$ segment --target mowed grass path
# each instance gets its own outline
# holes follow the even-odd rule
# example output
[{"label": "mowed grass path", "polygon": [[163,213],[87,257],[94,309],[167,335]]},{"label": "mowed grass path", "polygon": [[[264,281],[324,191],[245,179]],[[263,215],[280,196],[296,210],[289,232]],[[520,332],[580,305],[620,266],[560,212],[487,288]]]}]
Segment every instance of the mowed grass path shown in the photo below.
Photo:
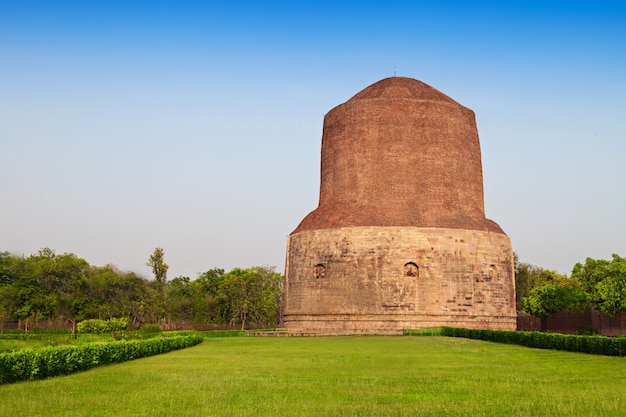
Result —
[{"label": "mowed grass path", "polygon": [[54,379],[0,386],[0,416],[230,416],[506,416],[626,416],[626,358],[620,358],[534,349],[472,340],[438,337],[359,337],[269,338],[216,338],[192,348]]}]

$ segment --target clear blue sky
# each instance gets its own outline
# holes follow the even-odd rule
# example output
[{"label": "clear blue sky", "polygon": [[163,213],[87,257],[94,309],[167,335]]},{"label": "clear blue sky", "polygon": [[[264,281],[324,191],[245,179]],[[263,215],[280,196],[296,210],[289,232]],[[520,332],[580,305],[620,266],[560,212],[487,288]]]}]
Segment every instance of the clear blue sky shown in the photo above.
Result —
[{"label": "clear blue sky", "polygon": [[0,2],[0,251],[29,255],[42,247],[74,253],[95,265],[111,264],[152,277],[145,263],[156,246],[164,247],[170,278],[183,274],[192,278],[209,269],[272,265],[283,271],[287,236],[307,213],[317,206],[322,118],[326,112],[374,82],[395,74],[420,79],[475,111],[481,140],[487,216],[502,225],[522,261],[565,272],[587,257],[609,258],[612,253],[626,253],[626,1],[386,1],[312,2],[108,1],[20,1]]}]

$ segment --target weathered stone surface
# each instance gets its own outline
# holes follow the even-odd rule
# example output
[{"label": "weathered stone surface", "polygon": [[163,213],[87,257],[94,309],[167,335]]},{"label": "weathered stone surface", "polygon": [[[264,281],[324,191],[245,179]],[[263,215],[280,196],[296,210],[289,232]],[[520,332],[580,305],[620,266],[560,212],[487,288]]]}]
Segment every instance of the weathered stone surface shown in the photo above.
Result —
[{"label": "weathered stone surface", "polygon": [[352,227],[304,231],[290,236],[287,263],[289,272],[285,284],[285,325],[290,330],[306,332],[356,331],[376,333],[400,330],[404,327],[418,327],[448,325],[493,328],[514,328],[516,318],[513,267],[510,241],[506,235],[487,231],[436,228],[360,226]]},{"label": "weathered stone surface", "polygon": [[480,147],[473,112],[426,84],[409,78],[393,77],[378,82],[332,110],[325,117],[322,145],[320,205],[305,218],[289,237],[286,269],[284,323],[288,331],[306,333],[394,333],[404,328],[447,325],[488,328],[515,328],[515,295],[511,243],[496,223],[485,218]]}]

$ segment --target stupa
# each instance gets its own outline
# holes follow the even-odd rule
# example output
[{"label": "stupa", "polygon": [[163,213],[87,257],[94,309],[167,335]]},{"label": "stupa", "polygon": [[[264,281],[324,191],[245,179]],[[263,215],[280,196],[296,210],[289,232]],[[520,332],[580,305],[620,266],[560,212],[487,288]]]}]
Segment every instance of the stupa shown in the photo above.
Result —
[{"label": "stupa", "polygon": [[401,332],[403,328],[450,326],[475,328],[514,329],[516,324],[513,254],[510,241],[499,225],[485,217],[480,145],[474,112],[421,81],[403,77],[391,77],[375,83],[328,112],[324,119],[321,152],[321,181],[318,207],[306,216],[288,238],[284,291],[284,324],[288,332],[328,334],[384,334]]}]

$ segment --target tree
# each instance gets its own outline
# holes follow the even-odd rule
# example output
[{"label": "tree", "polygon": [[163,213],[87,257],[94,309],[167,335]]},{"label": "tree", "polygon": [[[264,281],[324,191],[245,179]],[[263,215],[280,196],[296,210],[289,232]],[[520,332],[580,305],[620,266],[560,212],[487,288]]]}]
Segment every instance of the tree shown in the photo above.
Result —
[{"label": "tree", "polygon": [[185,276],[178,276],[167,283],[166,300],[166,311],[168,320],[173,320],[176,322],[183,323],[192,321],[194,314],[194,288],[191,284],[190,278]]},{"label": "tree", "polygon": [[224,269],[217,268],[213,268],[201,274],[194,282],[198,284],[202,291],[212,296],[216,296],[219,288],[225,277],[225,273]]},{"label": "tree", "polygon": [[149,282],[145,279],[132,272],[123,272],[113,265],[109,264],[103,267],[92,267],[89,274],[88,287],[82,307],[84,311],[84,318],[105,319],[127,317],[132,324],[145,323],[156,320],[157,313],[154,307],[155,292],[149,288]]},{"label": "tree", "polygon": [[155,306],[157,310],[157,319],[162,320],[165,316],[165,293],[167,278],[167,273],[169,266],[164,261],[164,253],[163,248],[157,247],[149,258],[149,259],[146,265],[151,268],[155,278],[155,287],[157,294],[157,305]]},{"label": "tree", "polygon": [[156,282],[160,284],[165,285],[167,278],[167,272],[169,267],[164,261],[164,251],[161,247],[157,247],[149,258],[148,262],[145,264],[151,268],[155,278]]},{"label": "tree", "polygon": [[24,265],[23,259],[13,256],[7,252],[0,252],[0,322],[10,321],[16,318],[15,313],[17,309],[17,296],[15,287],[15,283]]},{"label": "tree", "polygon": [[516,296],[516,311],[522,311],[523,309],[522,300],[529,295],[530,292],[533,288],[550,283],[562,281],[563,279],[567,279],[567,277],[551,270],[546,270],[540,267],[527,263],[520,262],[516,253],[514,253],[514,264]]},{"label": "tree", "polygon": [[621,311],[626,309],[626,275],[615,275],[606,278],[595,285],[592,295],[592,300],[596,308],[602,312],[612,317]]},{"label": "tree", "polygon": [[73,330],[78,321],[92,319],[108,320],[125,318],[134,325],[159,322],[167,318],[174,321],[202,324],[213,323],[241,324],[242,328],[251,323],[264,327],[275,325],[278,321],[282,275],[267,267],[237,268],[226,274],[223,269],[216,268],[206,271],[195,280],[182,276],[167,281],[168,266],[164,261],[164,250],[157,247],[146,263],[152,270],[156,279],[150,281],[131,272],[123,272],[113,265],[101,267],[91,266],[83,259],[69,253],[58,255],[51,249],[44,248],[28,258],[13,256],[6,252],[0,252],[0,322],[19,320],[20,327],[26,329],[42,320],[71,325]]},{"label": "tree", "polygon": [[626,309],[626,259],[614,253],[611,260],[599,260],[587,258],[584,264],[578,263],[574,266],[572,273],[572,277],[577,277],[583,284],[585,288],[591,295],[591,300],[598,310],[612,317],[621,311]]},{"label": "tree", "polygon": [[[514,263],[516,286],[516,307],[518,311],[527,311],[523,304],[523,300],[528,297],[535,288],[551,284],[560,287],[568,287],[579,281],[576,279],[572,280],[565,275],[553,270],[549,270],[527,263],[519,262],[517,254],[514,254]],[[548,293],[544,293],[544,298]],[[535,292],[534,297],[538,295]]]},{"label": "tree", "polygon": [[588,295],[576,280],[572,280],[568,282],[551,283],[536,287],[530,291],[528,296],[522,299],[523,310],[535,317],[541,318],[541,330],[545,331],[547,327],[547,316],[569,309],[583,310],[588,307]]},{"label": "tree", "polygon": [[245,269],[236,268],[227,273],[218,290],[218,297],[224,317],[228,319],[228,324],[232,325],[237,322],[241,323],[241,328],[244,329],[247,322],[253,323],[261,327],[266,327],[276,324],[280,305],[280,296],[282,275],[275,272],[273,267],[253,267]]},{"label": "tree", "polygon": [[12,255],[8,252],[0,252],[0,285],[4,284],[8,284],[10,285],[14,283],[16,275],[18,274],[20,265],[20,259]]},{"label": "tree", "polygon": [[220,287],[224,281],[225,277],[225,273],[224,269],[218,268],[213,268],[203,273],[196,279],[191,282],[193,288],[194,306],[194,322],[201,323],[228,323],[229,319],[225,317],[223,306],[218,299],[218,294]]},{"label": "tree", "polygon": [[70,325],[71,332],[75,335],[76,322],[82,319],[82,312],[77,306],[76,300],[80,298],[87,286],[87,273],[89,269],[89,265],[84,259],[76,257],[74,254],[67,253],[56,257],[51,265],[52,269],[48,271],[50,277],[51,291],[56,295],[57,303],[57,318],[66,320]]},{"label": "tree", "polygon": [[583,284],[586,290],[590,292],[592,291],[596,284],[608,277],[618,275],[626,275],[626,259],[616,254],[612,254],[612,260],[608,260],[587,258],[584,264],[578,263],[574,266],[572,273],[572,277],[579,279]]}]

